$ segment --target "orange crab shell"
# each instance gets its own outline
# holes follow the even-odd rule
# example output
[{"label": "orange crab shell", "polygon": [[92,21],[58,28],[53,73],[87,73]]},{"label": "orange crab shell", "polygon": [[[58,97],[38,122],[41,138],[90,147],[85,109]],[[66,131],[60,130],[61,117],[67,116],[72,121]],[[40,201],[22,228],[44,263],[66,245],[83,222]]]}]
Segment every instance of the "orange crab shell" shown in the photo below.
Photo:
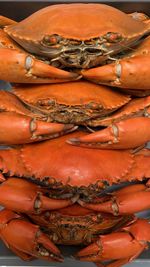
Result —
[{"label": "orange crab shell", "polygon": [[[32,145],[26,145],[21,148],[6,150],[0,150],[0,169],[8,175],[29,178],[51,186],[55,188],[59,188],[71,186],[77,188],[97,185],[96,187],[100,189],[106,186],[105,182],[111,184],[125,181],[140,180],[150,176],[149,166],[150,156],[149,158],[150,150],[143,150],[135,154],[128,150],[117,151],[88,149],[89,148],[82,149],[79,147],[71,146],[65,142],[67,139],[75,137],[77,133],[73,133],[66,136],[56,139]],[[85,135],[86,133],[78,132],[79,136]],[[141,163],[139,166],[139,160]]]},{"label": "orange crab shell", "polygon": [[55,5],[47,7],[35,13],[29,17],[18,24],[9,26],[6,28],[6,32],[19,43],[25,42],[30,43],[31,41],[36,42],[40,42],[44,36],[57,34],[66,38],[73,39],[83,40],[87,40],[93,38],[99,37],[109,32],[120,33],[123,37],[128,38],[133,37],[140,34],[149,27],[142,21],[136,20],[124,13],[112,7],[105,5],[101,4],[64,4],[62,5]]},{"label": "orange crab shell", "polygon": [[28,87],[18,86],[12,89],[15,94],[24,101],[38,107],[52,118],[56,121],[67,123],[80,123],[89,119],[104,116],[105,114],[109,114],[129,102],[131,98],[127,95],[123,95],[123,94],[109,88],[109,87],[101,85],[97,85],[87,81],[80,81],[76,82],[71,82],[59,84],[41,85],[38,86],[28,85]]}]

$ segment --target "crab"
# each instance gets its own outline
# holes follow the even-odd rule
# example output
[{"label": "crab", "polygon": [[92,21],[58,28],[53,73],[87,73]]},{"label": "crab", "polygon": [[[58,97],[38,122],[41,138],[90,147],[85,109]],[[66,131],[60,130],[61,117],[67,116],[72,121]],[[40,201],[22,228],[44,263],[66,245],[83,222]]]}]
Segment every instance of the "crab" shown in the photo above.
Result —
[{"label": "crab", "polygon": [[[58,243],[74,244],[80,242],[89,246],[77,253],[77,257],[82,260],[86,260],[96,262],[103,262],[105,259],[116,260],[115,266],[122,266],[118,263],[123,260],[128,262],[144,249],[149,241],[149,235],[145,238],[145,233],[150,231],[149,223],[145,220],[143,222],[143,233],[141,232],[139,238],[140,224],[140,220],[128,219],[133,213],[145,210],[150,208],[149,172],[150,151],[146,148],[134,153],[130,150],[119,151],[119,150],[98,150],[72,146],[66,143],[67,138],[73,138],[76,133],[69,133],[71,134],[54,139],[33,144],[24,145],[20,147],[11,148],[0,151],[0,159],[1,179],[2,183],[0,187],[0,204],[10,211],[10,216],[4,216],[4,222],[2,213],[0,221],[1,228],[0,233],[4,242],[14,249],[20,250],[22,252],[35,257],[43,257],[45,251],[45,259],[56,260],[62,260],[60,253],[51,247],[49,252],[48,247],[43,242],[40,249],[37,254],[37,249],[36,244],[40,246],[39,234],[37,232],[37,226],[31,230],[30,238],[37,240],[33,248],[32,242],[26,249],[26,239],[23,235],[24,231],[26,237],[30,227],[29,223],[21,214],[26,214],[31,218],[33,222],[45,229],[45,235],[51,228],[51,242]],[[114,233],[108,232],[101,243],[104,233],[99,234],[99,229],[96,235],[96,239],[91,238],[91,244],[84,239],[84,234],[90,234],[89,230],[80,231],[80,227],[76,229],[77,233],[70,236],[68,241],[64,238],[60,236],[59,231],[54,226],[52,222],[56,216],[52,215],[54,211],[58,212],[60,217],[64,215],[75,216],[72,222],[76,223],[77,217],[89,213],[92,219],[98,214],[109,213],[116,218],[108,217],[108,229],[111,228],[109,224],[116,225],[116,229]],[[116,249],[120,247],[120,242],[124,245],[124,240],[126,240],[127,247],[130,243],[130,248],[127,253],[116,256],[108,253],[107,240],[111,242],[117,242]],[[103,193],[109,186],[120,182],[135,181],[135,176],[138,183],[143,180],[144,183],[129,185],[124,188],[112,193]],[[13,227],[8,225],[14,224],[19,217],[19,225],[23,222],[22,235],[18,235],[17,241],[13,241],[13,235],[11,234]],[[67,218],[66,235],[71,226],[70,218]],[[125,229],[117,226],[117,223],[126,221],[126,217],[128,222],[124,225]],[[86,216],[84,216],[84,221],[80,220],[79,225],[86,224]],[[100,246],[107,253],[102,256]],[[98,226],[96,218],[96,227],[103,229],[102,225]],[[103,216],[107,227],[107,217]],[[84,132],[77,132],[82,136]],[[134,237],[130,238],[130,232]],[[2,226],[5,222],[6,227]],[[24,239],[25,245],[22,244]]]},{"label": "crab", "polygon": [[[63,261],[60,251],[54,244],[72,244],[76,245],[81,243],[88,244],[92,241],[96,240],[97,235],[105,233],[109,233],[111,229],[115,230],[122,226],[123,226],[134,220],[133,216],[124,216],[116,217],[106,214],[98,212],[92,212],[88,210],[77,205],[73,205],[71,210],[66,208],[60,210],[54,211],[50,211],[43,213],[39,215],[31,215],[27,216],[22,214],[17,214],[12,211],[4,209],[4,210],[0,212],[0,236],[7,246],[16,254],[23,260],[32,260],[36,258],[39,258],[50,261],[61,262]],[[20,231],[18,236],[18,230]]]},{"label": "crab", "polygon": [[[105,83],[114,86],[118,86],[136,89],[138,88],[146,90],[150,88],[149,79],[149,52],[143,52],[137,55],[134,50],[138,49],[138,45],[147,43],[146,37],[150,31],[150,20],[146,15],[139,13],[127,14],[107,5],[99,4],[66,4],[62,5],[55,5],[47,7],[33,14],[24,20],[18,23],[1,16],[0,21],[1,28],[0,39],[1,46],[0,53],[0,78],[7,81],[20,83],[56,83],[75,80],[83,77],[99,83]],[[140,79],[142,72],[143,71],[146,82]],[[113,70],[108,75],[109,68]],[[135,78],[130,78],[133,73]],[[115,60],[115,63],[110,63]],[[105,75],[107,77],[105,82]]]},{"label": "crab", "polygon": [[[89,130],[94,132],[78,138],[78,132],[76,137],[67,141],[69,144],[92,148],[109,149],[127,149],[140,147],[146,144],[150,139],[150,134],[149,130],[150,120],[149,116],[150,108],[150,96],[138,98],[132,97],[116,91],[107,86],[99,85],[86,81],[77,81],[75,82],[70,82],[61,84],[39,85],[31,85],[25,86],[19,85],[12,88],[12,92],[23,101],[39,109],[48,116],[52,122],[73,124],[77,126],[84,126]],[[96,127],[108,127],[104,129],[100,129]],[[135,140],[135,134],[137,137]]]}]

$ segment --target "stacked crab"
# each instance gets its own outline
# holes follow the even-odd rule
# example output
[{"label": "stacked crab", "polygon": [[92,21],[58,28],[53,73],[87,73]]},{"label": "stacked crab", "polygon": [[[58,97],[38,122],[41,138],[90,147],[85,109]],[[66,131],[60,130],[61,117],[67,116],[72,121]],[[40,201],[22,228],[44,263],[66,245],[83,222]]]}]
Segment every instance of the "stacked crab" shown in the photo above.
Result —
[{"label": "stacked crab", "polygon": [[[76,254],[76,258],[85,261],[95,262],[97,266],[119,267],[134,259],[147,247],[150,240],[150,225],[146,219],[137,219],[133,214],[150,208],[150,192],[149,187],[150,167],[150,151],[145,145],[150,139],[150,78],[150,20],[146,15],[139,13],[126,14],[112,7],[100,4],[67,4],[50,6],[32,15],[28,18],[18,23],[4,17],[0,16],[0,79],[14,83],[11,92],[0,90],[0,119],[1,123],[0,134],[0,144],[10,146],[0,150],[0,178],[1,182],[0,191],[0,204],[6,208],[0,212],[0,237],[11,250],[24,260],[29,260],[37,258],[60,262],[64,259],[55,244],[76,245],[86,246]],[[111,185],[123,184],[127,182],[131,183],[112,193],[108,191]]]}]

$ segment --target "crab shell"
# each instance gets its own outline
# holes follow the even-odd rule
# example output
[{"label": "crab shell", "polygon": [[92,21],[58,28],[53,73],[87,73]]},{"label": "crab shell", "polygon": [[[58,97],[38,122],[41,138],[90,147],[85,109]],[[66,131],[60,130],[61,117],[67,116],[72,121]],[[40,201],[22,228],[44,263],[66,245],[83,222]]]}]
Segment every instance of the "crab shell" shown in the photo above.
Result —
[{"label": "crab shell", "polygon": [[[64,55],[64,61],[66,65],[70,66],[87,68],[96,65],[98,65],[101,59],[107,58],[107,53],[113,54],[119,51],[125,50],[125,46],[130,46],[143,36],[149,32],[149,25],[141,20],[134,19],[134,17],[128,15],[112,7],[101,4],[65,4],[63,5],[55,5],[47,7],[35,13],[26,19],[17,24],[7,26],[5,29],[9,36],[29,52],[49,58],[59,57],[59,55],[68,52]],[[78,55],[80,50],[81,53],[78,60],[71,56],[71,61],[69,62],[68,58],[72,53]],[[87,59],[83,55],[85,52]],[[93,40],[97,41],[94,44]]]},{"label": "crab shell", "polygon": [[97,85],[90,82],[84,81],[80,81],[76,82],[71,82],[59,84],[42,85],[36,86],[29,85],[25,87],[21,86],[14,87],[12,90],[20,99],[37,107],[47,114],[52,119],[50,120],[65,123],[70,123],[81,124],[85,121],[90,120],[93,118],[102,117],[106,115],[111,113],[122,106],[129,102],[131,98],[127,95],[123,95],[123,94],[109,88],[109,87],[101,85]]},{"label": "crab shell", "polygon": [[[9,149],[0,151],[0,168],[5,176],[14,176],[23,177],[27,179],[30,179],[43,185],[50,187],[51,191],[49,192],[50,197],[65,198],[67,193],[69,197],[80,194],[88,197],[89,202],[91,197],[93,198],[109,185],[115,184],[128,181],[141,180],[150,176],[149,164],[150,162],[150,152],[148,149],[144,149],[135,154],[130,150],[117,151],[88,149],[89,148],[82,149],[79,147],[72,146],[66,143],[66,140],[75,137],[77,133],[73,133],[66,136],[32,145],[25,145],[21,148]],[[82,132],[78,132],[79,137],[86,134]]]}]

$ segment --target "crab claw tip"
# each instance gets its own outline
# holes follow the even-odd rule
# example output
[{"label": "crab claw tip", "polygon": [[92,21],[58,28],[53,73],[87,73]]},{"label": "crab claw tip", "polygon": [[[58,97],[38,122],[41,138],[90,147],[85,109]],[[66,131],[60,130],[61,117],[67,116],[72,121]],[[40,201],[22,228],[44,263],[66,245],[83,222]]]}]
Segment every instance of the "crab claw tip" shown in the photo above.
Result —
[{"label": "crab claw tip", "polygon": [[67,140],[67,143],[73,145],[80,145],[80,140],[77,138],[71,138]]},{"label": "crab claw tip", "polygon": [[71,72],[69,73],[70,77],[75,78],[77,80],[81,79],[83,77],[77,73],[73,72]]},{"label": "crab claw tip", "polygon": [[65,130],[69,130],[69,129],[74,131],[75,130],[79,129],[78,128],[78,126],[74,126],[73,124],[66,124],[64,127]]},{"label": "crab claw tip", "polygon": [[98,261],[98,258],[99,248],[97,244],[98,243],[92,243],[92,244],[86,247],[81,250],[75,255],[76,259],[80,260],[81,261],[94,261],[92,262]]},{"label": "crab claw tip", "polygon": [[57,254],[58,262],[63,262],[64,260],[64,258],[60,253],[59,257]]}]

